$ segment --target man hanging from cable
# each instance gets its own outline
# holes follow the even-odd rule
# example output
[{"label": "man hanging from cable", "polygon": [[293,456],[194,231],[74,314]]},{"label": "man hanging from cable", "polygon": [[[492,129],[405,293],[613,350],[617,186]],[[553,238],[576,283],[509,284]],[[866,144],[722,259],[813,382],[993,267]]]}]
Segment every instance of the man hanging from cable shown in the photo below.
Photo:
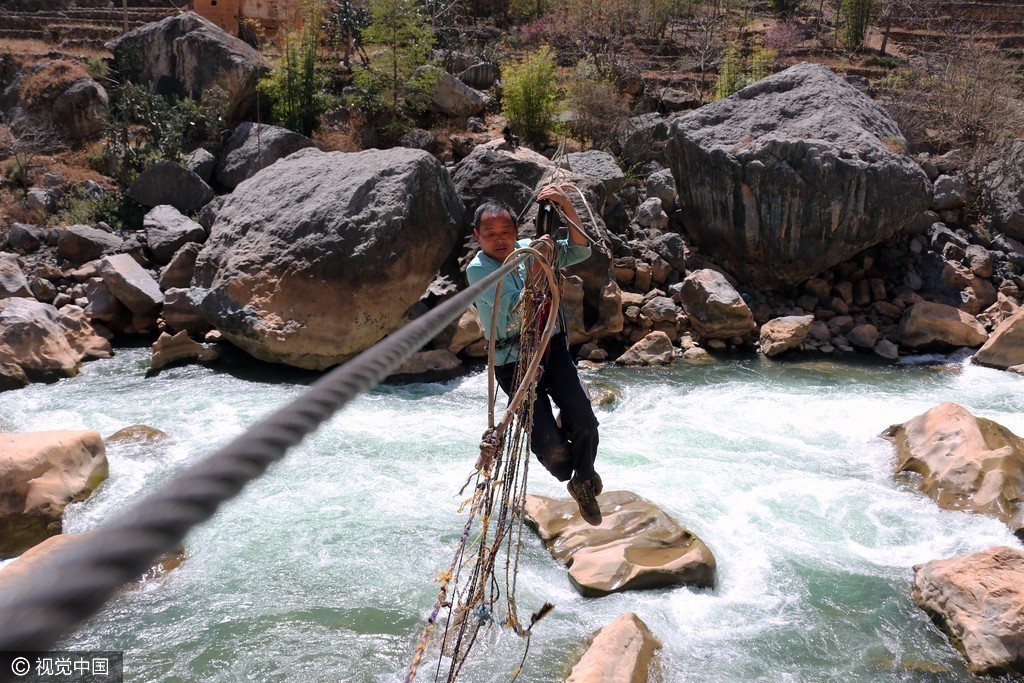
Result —
[{"label": "man hanging from cable", "polygon": [[[601,479],[594,469],[598,443],[598,423],[569,351],[566,330],[556,327],[542,363],[533,410],[531,449],[548,471],[560,481],[568,481],[567,489],[579,506],[581,517],[591,525],[601,525],[602,515],[597,499],[602,489]],[[466,275],[472,285],[500,267],[506,257],[518,248],[531,245],[546,255],[552,264],[560,268],[584,261],[592,254],[588,238],[581,228],[582,223],[567,194],[557,184],[543,186],[536,199],[542,207],[556,205],[568,223],[568,239],[554,240],[551,235],[538,236],[538,240],[518,240],[518,225],[515,212],[501,201],[485,201],[476,211],[473,222],[473,234],[481,249],[467,268]],[[494,334],[497,339],[494,361],[495,376],[502,389],[510,396],[514,393],[519,338],[518,321],[514,309],[527,283],[541,277],[540,265],[534,261],[507,275],[502,284]],[[491,288],[476,301],[485,335],[490,340],[495,289]],[[556,423],[551,401],[560,409],[561,427]]]}]

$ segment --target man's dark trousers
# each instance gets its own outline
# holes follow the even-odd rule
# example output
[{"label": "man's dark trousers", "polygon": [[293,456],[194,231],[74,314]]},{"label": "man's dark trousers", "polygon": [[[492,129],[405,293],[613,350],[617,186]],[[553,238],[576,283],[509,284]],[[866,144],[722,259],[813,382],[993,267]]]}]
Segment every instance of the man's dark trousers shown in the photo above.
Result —
[{"label": "man's dark trousers", "polygon": [[[578,480],[587,480],[594,476],[594,466],[598,445],[598,423],[567,346],[564,333],[552,337],[544,360],[534,405],[531,448],[545,468],[560,481],[568,481],[575,471]],[[495,367],[495,376],[502,389],[510,396],[514,393],[513,383],[516,369],[516,362]],[[558,427],[553,412],[551,401],[560,409],[562,428]]]}]

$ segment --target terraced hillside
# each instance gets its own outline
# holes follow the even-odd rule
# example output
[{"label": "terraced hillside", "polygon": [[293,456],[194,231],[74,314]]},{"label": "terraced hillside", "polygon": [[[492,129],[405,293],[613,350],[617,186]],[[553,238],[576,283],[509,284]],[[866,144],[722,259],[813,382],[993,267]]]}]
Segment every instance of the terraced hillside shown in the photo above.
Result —
[{"label": "terraced hillside", "polygon": [[187,5],[187,0],[128,0],[127,10],[122,8],[121,1],[103,0],[76,0],[74,6],[61,10],[15,11],[0,10],[0,40],[39,41],[58,48],[81,47],[102,48],[103,43],[123,33],[126,19],[129,29],[158,20],[179,12]]},{"label": "terraced hillside", "polygon": [[890,40],[906,45],[929,49],[941,46],[951,38],[972,39],[983,45],[998,49],[1008,58],[1018,60],[1024,59],[1024,0],[991,0],[958,2],[933,0],[908,5],[905,10],[897,13],[890,35]]}]

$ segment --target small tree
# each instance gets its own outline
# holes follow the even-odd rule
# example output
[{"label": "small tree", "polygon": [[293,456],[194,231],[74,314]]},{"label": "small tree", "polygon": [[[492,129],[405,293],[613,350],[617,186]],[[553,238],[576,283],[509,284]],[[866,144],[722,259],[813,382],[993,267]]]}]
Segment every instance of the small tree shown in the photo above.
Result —
[{"label": "small tree", "polygon": [[288,32],[284,37],[280,60],[271,71],[260,83],[260,90],[272,99],[271,111],[275,120],[283,126],[308,136],[319,126],[319,116],[327,109],[326,76],[319,65],[323,20],[322,6],[318,0],[304,0],[301,7],[304,24],[298,34]]},{"label": "small tree", "polygon": [[502,97],[502,112],[515,132],[528,144],[540,144],[546,141],[554,126],[554,117],[558,110],[554,54],[550,47],[544,46],[521,61],[503,64]]},{"label": "small tree", "polygon": [[329,42],[333,48],[341,52],[344,65],[349,67],[351,58],[362,46],[362,40],[361,31],[369,25],[369,15],[359,0],[331,0],[331,7],[326,20],[326,30]]},{"label": "small tree", "polygon": [[841,24],[843,29],[843,38],[847,47],[856,50],[862,48],[870,23],[874,4],[874,0],[842,0],[840,7]]},{"label": "small tree", "polygon": [[600,72],[590,59],[583,59],[577,66],[574,80],[570,88],[568,105],[572,115],[569,126],[572,133],[582,140],[591,142],[595,146],[602,146],[610,140],[618,124],[629,115],[629,109],[623,98],[616,89],[613,80]]},{"label": "small tree", "polygon": [[373,61],[356,70],[354,81],[362,93],[364,104],[372,113],[386,112],[393,118],[390,126],[396,134],[410,113],[424,109],[429,101],[430,91],[437,78],[431,71],[419,68],[431,62],[434,34],[416,0],[370,0],[369,9],[370,23],[362,33],[364,43],[377,45],[384,49],[373,55]]}]

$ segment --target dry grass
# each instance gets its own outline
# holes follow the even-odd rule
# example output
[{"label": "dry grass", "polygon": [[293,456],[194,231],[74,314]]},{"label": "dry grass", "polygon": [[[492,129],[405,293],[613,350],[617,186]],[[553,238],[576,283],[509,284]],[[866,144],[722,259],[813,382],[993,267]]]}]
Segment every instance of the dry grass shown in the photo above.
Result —
[{"label": "dry grass", "polygon": [[54,54],[62,55],[67,58],[84,60],[88,58],[97,56],[109,59],[113,55],[104,48],[84,45],[66,47],[40,40],[26,39],[0,38],[0,54],[10,54],[25,57],[39,58]]},{"label": "dry grass", "polygon": [[48,63],[38,70],[28,73],[21,91],[21,102],[29,109],[38,111],[50,107],[63,92],[75,82],[83,78],[89,78],[88,74],[80,63],[64,60],[56,60]]}]

